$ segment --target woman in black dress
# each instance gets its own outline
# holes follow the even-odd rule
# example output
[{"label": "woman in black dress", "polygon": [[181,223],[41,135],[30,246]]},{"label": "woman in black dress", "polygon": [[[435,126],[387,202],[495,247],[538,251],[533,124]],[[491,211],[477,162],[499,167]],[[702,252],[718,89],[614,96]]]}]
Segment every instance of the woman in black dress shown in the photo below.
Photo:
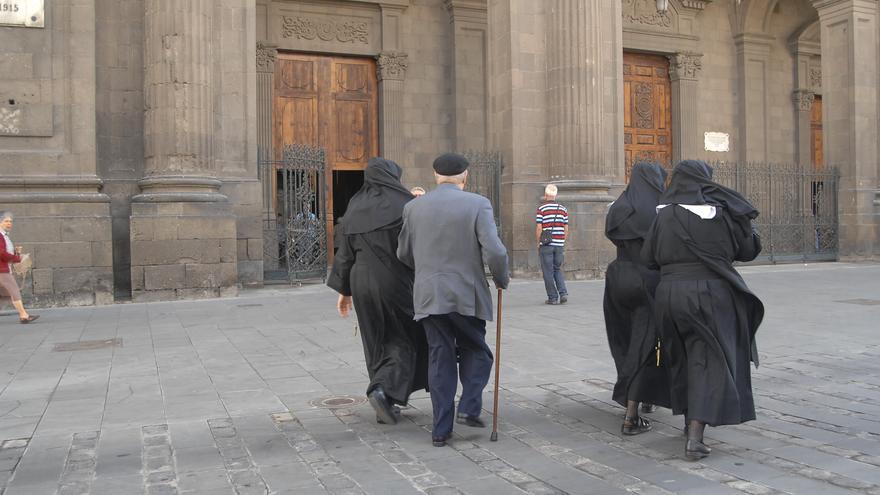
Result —
[{"label": "woman in black dress", "polygon": [[343,317],[347,316],[353,304],[361,334],[370,382],[366,392],[379,422],[389,424],[397,423],[395,404],[405,405],[412,391],[427,388],[427,345],[422,325],[413,320],[413,272],[400,262],[396,255],[398,235],[401,229],[403,206],[414,197],[399,181],[403,171],[394,162],[381,158],[372,158],[364,172],[364,186],[351,198],[340,226],[342,234],[327,285],[340,293],[337,308]]},{"label": "woman in black dress", "polygon": [[658,164],[638,163],[633,166],[629,185],[610,207],[606,218],[605,235],[617,248],[617,258],[607,268],[605,281],[604,314],[609,345],[617,370],[617,379],[612,398],[627,409],[621,430],[624,435],[634,435],[648,431],[652,428],[651,422],[639,416],[639,403],[644,402],[643,412],[653,411],[653,404],[669,407],[668,378],[657,357],[658,335],[653,316],[653,296],[661,275],[657,269],[650,269],[642,260],[640,256],[645,236],[655,217],[659,198],[664,191],[666,172]]},{"label": "woman in black dress", "polygon": [[751,261],[761,252],[760,240],[751,223],[759,213],[741,194],[712,181],[712,168],[703,162],[687,160],[676,166],[668,189],[661,198],[658,215],[645,240],[643,256],[650,264],[661,267],[661,280],[655,294],[655,315],[661,334],[670,375],[673,414],[685,414],[687,435],[685,454],[692,461],[707,456],[712,451],[702,443],[705,425],[715,426],[737,424],[756,419],[751,384],[750,361],[758,364],[755,334],[763,318],[764,310],[762,303],[749,289],[733,265],[733,261]]}]

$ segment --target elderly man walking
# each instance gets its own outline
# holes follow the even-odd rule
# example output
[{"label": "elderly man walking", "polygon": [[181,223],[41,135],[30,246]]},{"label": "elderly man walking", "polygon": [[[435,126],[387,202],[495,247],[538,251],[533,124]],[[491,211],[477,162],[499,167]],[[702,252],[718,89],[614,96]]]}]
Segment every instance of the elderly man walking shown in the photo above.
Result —
[{"label": "elderly man walking", "polygon": [[[407,203],[403,213],[403,226],[399,237],[397,257],[416,271],[413,293],[415,319],[423,323],[429,347],[429,385],[433,409],[433,446],[442,447],[452,435],[455,394],[459,377],[462,384],[462,392],[455,421],[473,427],[485,427],[480,415],[482,408],[482,392],[488,382],[494,358],[485,341],[485,323],[493,319],[492,300],[483,264],[488,265],[497,288],[506,289],[509,282],[508,259],[507,252],[498,235],[490,202],[485,197],[463,191],[467,178],[467,158],[452,153],[439,156],[433,164],[438,187],[418,200]],[[460,353],[460,365],[456,370],[456,347]]]},{"label": "elderly man walking", "polygon": [[544,197],[536,212],[536,237],[545,287],[548,297],[545,303],[553,305],[567,303],[568,293],[561,268],[564,262],[564,246],[569,233],[567,209],[556,200],[558,189],[555,184],[548,184],[545,188]]}]

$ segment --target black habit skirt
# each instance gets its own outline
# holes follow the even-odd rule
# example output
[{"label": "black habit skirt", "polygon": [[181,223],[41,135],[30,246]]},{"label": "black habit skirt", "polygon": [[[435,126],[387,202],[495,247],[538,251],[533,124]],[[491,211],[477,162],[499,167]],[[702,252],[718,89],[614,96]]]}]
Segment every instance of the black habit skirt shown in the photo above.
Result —
[{"label": "black habit skirt", "polygon": [[750,373],[750,334],[748,323],[746,296],[736,290],[724,279],[698,264],[664,265],[661,281],[656,291],[655,315],[661,329],[670,376],[673,414],[685,414],[687,419],[700,421],[711,426],[738,424],[755,419],[755,412]]},{"label": "black habit skirt", "polygon": [[360,329],[370,383],[367,389],[368,394],[377,386],[381,386],[389,398],[396,404],[406,404],[411,392],[427,388],[427,344],[422,324],[413,320],[411,287],[404,287],[398,278],[381,264],[368,258],[367,262],[358,260],[352,267],[350,276],[352,299]]},{"label": "black habit skirt", "polygon": [[659,280],[659,272],[628,260],[618,258],[609,265],[606,273],[605,292],[603,304],[608,341],[617,370],[617,379],[612,396],[613,400],[625,407],[628,400],[650,403],[670,408],[668,375],[663,362],[658,365],[656,357],[656,348],[658,333],[654,320],[651,295]]}]

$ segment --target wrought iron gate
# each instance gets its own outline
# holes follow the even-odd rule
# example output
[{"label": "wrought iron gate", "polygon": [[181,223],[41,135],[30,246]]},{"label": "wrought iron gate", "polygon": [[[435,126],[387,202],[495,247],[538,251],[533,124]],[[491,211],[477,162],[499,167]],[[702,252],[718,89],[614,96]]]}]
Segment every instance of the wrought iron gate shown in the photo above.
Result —
[{"label": "wrought iron gate", "polygon": [[500,210],[501,186],[501,176],[503,169],[502,154],[498,151],[467,151],[460,153],[467,158],[470,163],[468,170],[468,179],[465,190],[485,196],[489,199],[492,205],[496,224],[500,230],[501,223]]},{"label": "wrought iron gate", "polygon": [[260,153],[260,178],[263,188],[263,235],[265,276],[267,280],[284,279],[291,281],[326,277],[328,260],[326,222],[327,206],[325,149],[296,144],[287,146],[283,149],[281,161],[268,159],[264,152]]},{"label": "wrought iron gate", "polygon": [[763,251],[757,262],[833,261],[838,257],[838,197],[839,175],[836,169],[828,168],[819,171],[807,170],[799,165],[783,164],[718,162],[713,164],[715,180],[744,194],[761,213],[755,223],[761,236]]}]

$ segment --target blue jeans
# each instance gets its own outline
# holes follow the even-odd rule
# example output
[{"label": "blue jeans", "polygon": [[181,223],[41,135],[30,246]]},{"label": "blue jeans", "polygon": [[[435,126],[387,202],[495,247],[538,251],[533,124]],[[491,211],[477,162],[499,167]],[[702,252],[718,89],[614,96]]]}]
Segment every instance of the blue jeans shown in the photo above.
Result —
[{"label": "blue jeans", "polygon": [[556,301],[561,297],[568,295],[563,274],[561,268],[564,262],[564,248],[556,246],[540,246],[539,251],[541,260],[542,272],[548,299],[552,301]]},{"label": "blue jeans", "polygon": [[[493,361],[492,353],[485,341],[485,321],[456,313],[450,313],[443,315],[431,315],[421,321],[424,327],[429,349],[429,366],[428,370],[430,393],[433,409],[433,425],[432,436],[437,437],[448,435],[452,432],[454,419],[454,402],[458,380],[462,385],[462,392],[458,407],[458,412],[469,416],[479,416],[482,409],[482,393],[490,377]],[[456,364],[456,346],[460,349],[461,358],[460,363]]]}]

